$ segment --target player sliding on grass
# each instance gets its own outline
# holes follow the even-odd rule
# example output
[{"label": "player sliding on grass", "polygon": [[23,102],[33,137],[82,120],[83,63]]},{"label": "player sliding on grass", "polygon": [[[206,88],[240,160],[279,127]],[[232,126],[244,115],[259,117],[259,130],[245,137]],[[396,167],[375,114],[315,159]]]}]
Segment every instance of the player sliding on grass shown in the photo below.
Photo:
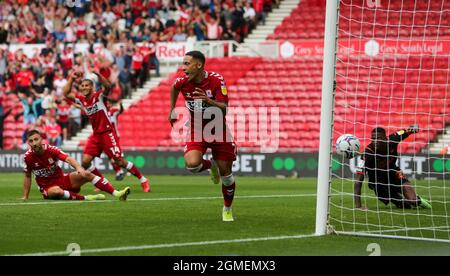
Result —
[{"label": "player sliding on grass", "polygon": [[[110,93],[111,83],[98,72],[94,72],[100,81],[104,90],[99,90],[95,92],[93,80],[87,79],[82,79],[83,73],[75,71],[70,74],[67,84],[63,88],[63,92],[65,97],[78,104],[83,107],[92,124],[93,134],[89,137],[85,147],[82,162],[84,168],[98,176],[102,177],[101,173],[96,169],[92,163],[93,158],[101,156],[102,151],[119,166],[126,169],[133,175],[139,179],[144,192],[150,192],[150,186],[149,182],[135,166],[135,165],[123,158],[123,153],[121,148],[115,131],[108,114],[108,110],[106,106],[106,96]],[[80,95],[72,91],[72,86],[75,80],[81,81],[79,88]]]},{"label": "player sliding on grass", "polygon": [[[183,61],[182,68],[186,76],[176,80],[171,90],[170,110],[169,119],[172,126],[177,119],[174,110],[179,93],[181,92],[186,102],[186,106],[190,111],[191,118],[190,123],[190,139],[186,144],[184,152],[184,157],[187,169],[193,173],[198,173],[210,169],[213,181],[217,185],[222,179],[222,190],[224,201],[224,206],[222,214],[223,221],[234,221],[231,207],[235,191],[235,181],[232,172],[233,161],[236,160],[236,147],[226,128],[225,116],[228,103],[228,97],[224,79],[221,75],[213,72],[206,72],[204,68],[205,64],[205,57],[200,51],[192,51],[185,54]],[[205,125],[213,120],[204,119],[206,112],[215,112],[214,119],[218,119],[221,131],[218,130],[217,126],[214,128],[217,133],[211,137],[204,135]],[[213,160],[204,160],[203,155],[209,147],[212,151]],[[208,139],[217,137],[220,139]]]},{"label": "player sliding on grass", "polygon": [[[126,200],[131,188],[127,187],[120,191],[115,190],[108,180],[102,177],[97,176],[83,169],[77,161],[56,147],[47,144],[43,144],[42,137],[39,131],[32,130],[27,133],[27,142],[30,148],[24,155],[24,185],[23,200],[28,200],[31,184],[31,173],[35,175],[36,182],[39,187],[40,191],[45,199],[85,200],[104,200],[105,196],[102,194],[84,196],[79,194],[81,186],[90,181],[96,187],[101,190],[111,194],[121,200]],[[73,167],[76,171],[65,175],[58,163],[60,160],[67,163]]]},{"label": "player sliding on grass", "polygon": [[417,195],[413,187],[407,178],[396,164],[398,156],[398,147],[399,143],[410,135],[419,131],[418,126],[411,126],[410,128],[401,130],[388,136],[387,138],[385,129],[379,127],[372,130],[371,137],[372,141],[366,148],[360,164],[358,164],[357,173],[359,176],[354,185],[355,201],[355,208],[367,209],[361,206],[361,187],[364,180],[364,175],[367,174],[369,178],[369,188],[373,190],[380,201],[386,205],[390,202],[399,208],[408,208],[420,206],[424,208],[431,209],[431,204]]}]

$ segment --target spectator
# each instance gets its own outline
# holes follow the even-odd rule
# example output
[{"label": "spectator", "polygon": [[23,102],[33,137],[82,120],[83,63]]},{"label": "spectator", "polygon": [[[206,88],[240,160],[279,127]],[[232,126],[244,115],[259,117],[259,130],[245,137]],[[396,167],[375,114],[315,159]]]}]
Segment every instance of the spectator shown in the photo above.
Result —
[{"label": "spectator", "polygon": [[70,111],[71,107],[70,106],[64,98],[59,102],[61,103],[57,105],[57,122],[60,127],[61,127],[62,131],[62,140],[65,141],[68,139],[69,119]]},{"label": "spectator", "polygon": [[191,26],[189,29],[188,27],[188,35],[186,41],[188,43],[192,43],[192,44],[196,42],[197,42],[197,38],[195,34],[194,30]]},{"label": "spectator", "polygon": [[141,73],[141,71],[143,67],[143,60],[144,58],[137,47],[134,47],[133,51],[131,68],[132,70],[132,84],[133,88],[137,87],[138,84],[140,88],[143,84],[141,77],[140,79]]},{"label": "spectator", "polygon": [[236,6],[231,8],[232,22],[233,22],[232,27],[233,31],[236,32],[235,40],[239,42],[239,43],[243,42],[243,36],[245,33],[245,21],[243,16],[244,14],[244,10],[241,2],[237,1]]},{"label": "spectator", "polygon": [[8,63],[8,56],[7,58],[8,52],[0,48],[0,84],[4,84],[7,73]]},{"label": "spectator", "polygon": [[59,147],[61,146],[62,142],[61,136],[62,132],[61,127],[56,123],[55,118],[52,116],[48,118],[48,122],[45,127],[45,132],[47,135],[47,139],[50,145],[53,145]]},{"label": "spectator", "polygon": [[126,63],[124,51],[124,47],[122,44],[116,51],[114,57],[114,61],[118,68],[119,72],[121,71],[126,67]]},{"label": "spectator", "polygon": [[128,10],[126,13],[126,15],[124,19],[125,19],[125,28],[127,31],[131,31],[134,23],[134,20],[132,15],[131,10]]},{"label": "spectator", "polygon": [[31,90],[33,94],[33,96],[31,96],[32,102],[32,107],[33,115],[34,113],[36,118],[45,113],[44,108],[43,110],[41,103],[42,105],[43,97],[39,94],[38,94],[33,90]]},{"label": "spectator", "polygon": [[66,34],[64,28],[65,27],[61,24],[59,24],[57,28],[56,26],[55,32],[53,32],[53,36],[57,41],[64,42],[66,38]]},{"label": "spectator", "polygon": [[159,1],[155,0],[149,0],[148,3],[148,13],[150,18],[153,18],[157,12],[159,4]]},{"label": "spectator", "polygon": [[211,16],[209,20],[206,22],[207,32],[207,39],[210,40],[218,40],[220,37],[222,32],[222,28],[220,27],[219,22],[215,17],[216,16]]},{"label": "spectator", "polygon": [[77,37],[76,32],[77,32],[76,23],[74,20],[72,20],[69,25],[65,27],[64,31],[65,33],[65,42],[68,43],[74,43],[77,41]]},{"label": "spectator", "polygon": [[115,19],[116,19],[116,15],[114,13],[111,9],[111,6],[108,5],[102,15],[102,17],[105,21],[107,25],[112,25]]},{"label": "spectator", "polygon": [[3,114],[4,110],[3,103],[4,103],[6,98],[5,88],[0,82],[0,114]]},{"label": "spectator", "polygon": [[23,93],[19,93],[19,98],[23,108],[23,112],[16,115],[16,121],[20,115],[23,115],[23,121],[24,125],[35,124],[36,120],[36,114],[34,114],[32,106],[33,101],[32,97],[28,97]]},{"label": "spectator", "polygon": [[204,12],[207,12],[205,11],[209,10],[211,4],[211,0],[199,0],[200,9]]},{"label": "spectator", "polygon": [[206,27],[201,19],[202,18],[197,18],[192,24],[193,29],[195,34],[196,34],[197,41],[201,41],[205,40],[205,35]]},{"label": "spectator", "polygon": [[128,68],[127,67],[123,67],[125,68],[121,71],[120,72],[118,77],[119,81],[119,85],[121,86],[122,92],[122,98],[129,98],[131,97],[132,83],[132,76]]},{"label": "spectator", "polygon": [[4,112],[4,111],[1,101],[0,103],[0,149],[3,149],[3,138],[4,122],[7,117],[11,114],[12,110],[12,109],[7,110],[9,111]]},{"label": "spectator", "polygon": [[34,78],[34,76],[31,70],[30,71],[28,67],[26,64],[22,64],[21,69],[21,70],[16,76],[17,85],[17,89],[18,91],[26,94],[26,96],[29,96],[31,91],[30,90],[32,82]]},{"label": "spectator", "polygon": [[156,72],[156,77],[160,77],[160,66],[159,61],[156,54],[156,44],[158,40],[155,33],[152,33],[151,40],[148,45],[150,49],[149,56],[149,62],[151,66],[151,68],[154,68]]},{"label": "spectator", "polygon": [[70,137],[71,137],[75,136],[77,132],[81,129],[82,117],[81,113],[81,109],[77,108],[76,105],[72,105],[70,108],[69,115],[69,129]]},{"label": "spectator", "polygon": [[7,23],[3,24],[2,23],[1,21],[0,24],[0,44],[6,44],[7,42],[8,36],[8,32],[6,28],[4,27],[6,24]]},{"label": "spectator", "polygon": [[55,108],[55,104],[54,100],[55,98],[55,94],[54,90],[53,93],[50,93],[48,88],[45,88],[42,97],[42,101],[41,106],[43,109],[45,114],[47,110],[51,110],[51,109]]},{"label": "spectator", "polygon": [[225,26],[223,30],[222,39],[227,40],[235,40],[236,36],[236,33],[233,31],[232,26],[232,22],[231,20],[227,20]]},{"label": "spectator", "polygon": [[59,57],[61,62],[61,66],[63,70],[64,77],[67,77],[69,71],[72,69],[74,61],[74,57],[73,46],[69,44],[70,45],[65,45],[63,51],[61,52]]},{"label": "spectator", "polygon": [[176,31],[176,32],[173,37],[173,41],[176,42],[185,42],[187,39],[187,35],[183,30],[181,26],[177,26]]},{"label": "spectator", "polygon": [[150,58],[152,51],[152,49],[149,43],[144,41],[139,49],[139,50],[143,57],[143,61],[141,74],[140,77],[142,78],[142,82],[146,82],[149,77]]},{"label": "spectator", "polygon": [[264,4],[265,0],[253,0],[253,4],[256,15],[257,20],[262,22],[262,25],[265,25],[265,21],[267,16],[266,12],[264,9]]},{"label": "spectator", "polygon": [[45,90],[46,86],[45,77],[46,72],[42,72],[44,73],[36,79],[36,80],[32,82],[32,90],[33,90],[38,94],[43,94]]},{"label": "spectator", "polygon": [[62,93],[62,88],[66,85],[67,81],[67,79],[65,79],[62,72],[56,72],[55,74],[55,78],[56,78],[53,83],[53,85],[56,91],[56,96],[57,98],[61,98],[63,96]]},{"label": "spectator", "polygon": [[248,32],[250,33],[256,26],[256,22],[257,22],[256,18],[256,14],[255,10],[250,2],[247,1],[245,5],[244,10],[245,11],[243,16],[246,23],[248,27]]},{"label": "spectator", "polygon": [[45,57],[49,55],[49,54],[53,54],[55,53],[54,50],[54,46],[53,41],[49,39],[50,40],[47,40],[45,44],[46,44],[46,47],[44,48],[42,48],[40,55],[43,57]]}]

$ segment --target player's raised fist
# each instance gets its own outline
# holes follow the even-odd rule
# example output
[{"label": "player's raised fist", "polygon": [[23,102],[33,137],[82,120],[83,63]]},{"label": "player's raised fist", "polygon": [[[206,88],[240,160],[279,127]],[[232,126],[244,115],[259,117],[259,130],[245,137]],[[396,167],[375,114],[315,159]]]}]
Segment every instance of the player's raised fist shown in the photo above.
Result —
[{"label": "player's raised fist", "polygon": [[82,77],[83,75],[83,73],[79,71],[73,71],[70,76],[72,79],[77,79]]}]

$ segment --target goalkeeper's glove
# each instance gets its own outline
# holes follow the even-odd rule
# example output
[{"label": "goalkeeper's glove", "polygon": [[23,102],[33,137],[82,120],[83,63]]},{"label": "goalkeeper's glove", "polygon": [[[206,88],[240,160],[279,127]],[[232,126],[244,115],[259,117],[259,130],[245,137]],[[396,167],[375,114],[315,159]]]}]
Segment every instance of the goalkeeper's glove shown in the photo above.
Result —
[{"label": "goalkeeper's glove", "polygon": [[408,128],[408,129],[407,131],[411,133],[415,133],[419,132],[419,126],[416,124],[412,125]]}]

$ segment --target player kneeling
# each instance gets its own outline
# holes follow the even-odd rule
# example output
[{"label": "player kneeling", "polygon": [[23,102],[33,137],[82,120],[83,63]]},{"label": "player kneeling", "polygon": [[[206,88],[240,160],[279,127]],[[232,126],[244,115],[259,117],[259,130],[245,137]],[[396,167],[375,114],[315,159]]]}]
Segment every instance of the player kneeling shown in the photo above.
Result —
[{"label": "player kneeling", "polygon": [[[81,186],[90,181],[95,187],[112,195],[122,200],[126,200],[131,188],[127,187],[120,191],[115,190],[108,180],[97,176],[83,169],[77,161],[56,147],[43,143],[41,133],[36,130],[32,130],[27,133],[27,142],[30,148],[24,155],[24,187],[23,200],[28,200],[31,184],[31,174],[33,173],[40,191],[45,199],[85,200],[102,200],[106,197],[102,194],[84,196],[79,194]],[[63,171],[58,165],[59,160],[67,163],[73,167],[76,171],[65,175]]]}]

